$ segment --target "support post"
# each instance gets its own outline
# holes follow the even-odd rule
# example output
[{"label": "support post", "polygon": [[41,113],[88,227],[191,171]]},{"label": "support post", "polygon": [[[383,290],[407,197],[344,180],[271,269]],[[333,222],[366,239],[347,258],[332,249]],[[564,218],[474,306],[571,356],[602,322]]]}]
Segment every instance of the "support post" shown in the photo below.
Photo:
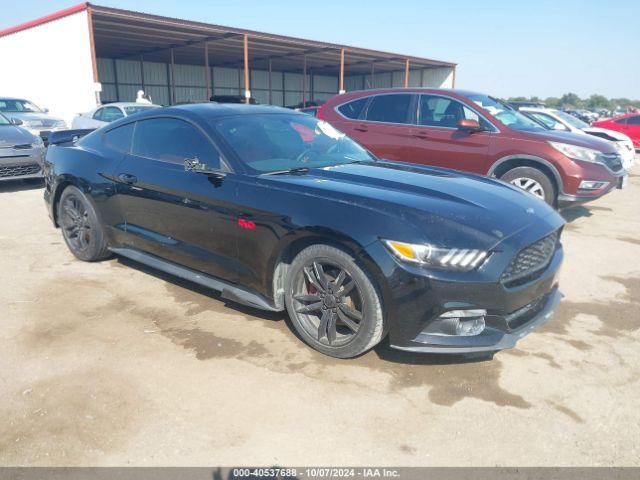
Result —
[{"label": "support post", "polygon": [[303,57],[303,91],[302,104],[303,108],[306,107],[307,89],[307,57],[305,54]]},{"label": "support post", "polygon": [[340,63],[339,84],[339,93],[341,94],[345,93],[344,84],[344,60],[345,52],[344,48],[341,48],[340,55]]},{"label": "support post", "polygon": [[170,74],[171,94],[171,105],[174,105],[176,103],[176,99],[175,76],[175,63],[174,50],[173,47],[170,51],[170,68],[171,76]]},{"label": "support post", "polygon": [[271,105],[273,104],[272,95],[272,60],[270,59],[269,58],[268,65],[269,74],[268,79],[268,87],[269,93],[268,91],[269,104]]},{"label": "support post", "polygon": [[453,67],[452,80],[452,88],[455,88],[456,78],[456,66]]},{"label": "support post", "polygon": [[146,91],[145,79],[144,70],[144,58],[142,54],[140,56],[139,64],[140,62],[141,82],[142,90],[147,94],[149,93],[147,92]]},{"label": "support post", "polygon": [[100,97],[101,89],[97,64],[95,45],[94,33],[93,24],[93,11],[90,5],[87,8],[87,16],[90,45],[90,53],[91,57],[94,86],[95,99],[96,105],[100,105],[101,101]]},{"label": "support post", "polygon": [[250,94],[249,75],[249,70],[248,47],[248,35],[244,33],[244,74],[245,96],[245,103],[248,104],[250,103],[250,99],[251,93]]},{"label": "support post", "polygon": [[374,81],[375,75],[375,64],[373,61],[371,64],[370,83],[369,87],[370,89],[374,89],[375,87],[375,79]]},{"label": "support post", "polygon": [[407,58],[405,62],[404,82],[404,88],[408,88],[409,84],[409,61]]},{"label": "support post", "polygon": [[204,42],[204,61],[205,69],[206,77],[205,75],[206,83],[206,101],[209,102],[212,96],[211,75],[211,70],[209,65],[209,61],[208,42]]}]

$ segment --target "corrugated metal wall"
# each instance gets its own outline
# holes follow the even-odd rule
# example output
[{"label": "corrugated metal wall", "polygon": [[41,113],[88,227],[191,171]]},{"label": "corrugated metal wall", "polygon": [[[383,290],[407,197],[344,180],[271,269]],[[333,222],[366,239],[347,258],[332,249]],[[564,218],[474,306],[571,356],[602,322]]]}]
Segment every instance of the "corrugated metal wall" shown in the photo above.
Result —
[{"label": "corrugated metal wall", "polygon": [[[170,81],[171,69],[169,64],[127,60],[98,58],[98,67],[102,88],[101,98],[103,102],[124,101],[134,101],[138,90],[143,89],[150,95],[154,103],[168,106],[171,96]],[[303,75],[298,73],[282,72],[273,71],[271,75],[271,99],[269,99],[269,72],[264,70],[251,70],[251,94],[258,103],[285,106],[297,105],[302,102],[304,86]],[[205,66],[175,64],[175,86],[176,102],[206,102],[206,71]],[[345,87],[347,91],[375,88],[385,88],[402,87],[404,83],[404,71],[366,75],[345,76]],[[217,67],[211,67],[211,75],[214,95],[244,95],[244,75],[242,69]],[[439,87],[451,87],[452,71],[449,67],[419,70],[410,70],[409,86]],[[307,100],[325,100],[338,92],[338,77],[308,74],[306,81]],[[144,70],[144,88],[141,77]]]}]

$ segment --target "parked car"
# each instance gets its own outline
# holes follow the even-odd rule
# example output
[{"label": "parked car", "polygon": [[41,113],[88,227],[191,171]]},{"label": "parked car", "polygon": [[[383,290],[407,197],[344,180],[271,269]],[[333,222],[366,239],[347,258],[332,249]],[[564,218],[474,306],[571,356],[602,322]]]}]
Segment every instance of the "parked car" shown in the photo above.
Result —
[{"label": "parked car", "polygon": [[99,128],[121,118],[154,108],[160,108],[160,105],[146,104],[131,102],[117,102],[100,106],[86,113],[79,114],[72,120],[72,129],[94,129]]},{"label": "parked car", "polygon": [[270,311],[287,310],[299,337],[321,353],[342,358],[357,356],[376,345],[388,333],[392,347],[413,351],[451,353],[493,351],[513,346],[517,340],[548,320],[558,300],[557,274],[563,255],[560,237],[564,221],[552,208],[508,184],[472,174],[379,160],[332,126],[311,116],[276,107],[200,104],[151,110],[120,120],[91,133],[69,147],[51,146],[47,153],[45,198],[54,224],[60,227],[68,248],[79,260],[96,261],[115,253],[222,292],[222,298]]},{"label": "parked car", "polygon": [[303,113],[316,117],[320,108],[319,106],[309,106],[311,107],[297,108],[296,110]]},{"label": "parked car", "polygon": [[0,113],[4,114],[13,124],[18,125],[29,131],[31,133],[42,138],[45,145],[48,143],[48,137],[51,132],[68,128],[64,120],[49,114],[48,109],[42,109],[28,100],[17,98],[0,97]]},{"label": "parked car", "polygon": [[507,103],[514,108],[519,109],[523,107],[544,108],[546,108],[546,106],[543,102],[529,101],[511,101]]},{"label": "parked car", "polygon": [[[244,96],[240,95],[215,95],[209,98],[211,102],[219,103],[242,104],[246,104],[246,100]],[[257,104],[256,100],[251,96],[248,103],[253,105]]]},{"label": "parked car", "polygon": [[632,141],[636,150],[640,150],[640,114],[636,113],[632,113],[605,120],[596,122],[593,125],[598,127],[616,131],[624,134],[631,138]]},{"label": "parked car", "polygon": [[42,164],[44,152],[44,144],[41,138],[20,127],[13,124],[4,115],[0,114],[0,181],[9,180],[42,178]]},{"label": "parked car", "polygon": [[554,130],[583,134],[588,134],[613,142],[622,157],[623,162],[623,166],[627,171],[635,164],[635,149],[632,141],[628,136],[616,131],[590,125],[575,117],[562,111],[554,109],[546,109],[523,107],[519,111],[534,119],[539,121],[548,128]]},{"label": "parked car", "polygon": [[499,100],[484,94],[460,90],[446,90],[413,88],[358,91],[332,97],[320,109],[318,117],[326,120],[380,157],[394,160],[452,168],[496,177],[520,187],[552,205],[563,206],[589,201],[602,196],[614,188],[624,186],[625,172],[620,154],[611,143],[591,136],[551,131]]}]

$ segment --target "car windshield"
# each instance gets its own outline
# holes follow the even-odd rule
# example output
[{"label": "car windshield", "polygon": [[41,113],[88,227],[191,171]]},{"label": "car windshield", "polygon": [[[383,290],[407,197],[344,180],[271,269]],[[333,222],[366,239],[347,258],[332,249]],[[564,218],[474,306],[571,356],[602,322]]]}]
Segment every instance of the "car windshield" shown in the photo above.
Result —
[{"label": "car windshield", "polygon": [[0,112],[11,112],[15,113],[19,112],[30,113],[38,113],[43,111],[34,104],[30,102],[25,100],[11,99],[0,99]]},{"label": "car windshield", "polygon": [[328,123],[307,115],[297,114],[263,114],[250,116],[246,115],[212,119],[211,124],[245,164],[258,174],[301,168],[325,167],[376,159],[369,152],[345,135],[337,130]]},{"label": "car windshield", "polygon": [[543,131],[546,129],[543,126],[514,109],[505,103],[486,95],[476,94],[468,95],[469,99],[485,110],[506,126],[513,129],[521,131]]},{"label": "car windshield", "polygon": [[568,124],[576,128],[581,129],[587,128],[590,126],[585,122],[572,115],[559,110],[554,110],[554,114],[563,121]]},{"label": "car windshield", "polygon": [[131,115],[147,110],[154,108],[158,108],[154,106],[126,106],[125,105],[124,110],[127,116]]},{"label": "car windshield", "polygon": [[4,115],[0,114],[0,126],[5,125],[10,125],[10,122]]}]

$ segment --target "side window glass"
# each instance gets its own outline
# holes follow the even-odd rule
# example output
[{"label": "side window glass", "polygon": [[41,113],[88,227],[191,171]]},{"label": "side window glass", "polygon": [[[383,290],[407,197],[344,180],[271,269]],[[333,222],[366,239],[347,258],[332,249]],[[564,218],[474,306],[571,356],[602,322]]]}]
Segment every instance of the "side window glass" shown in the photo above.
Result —
[{"label": "side window glass", "polygon": [[627,122],[628,118],[621,118],[623,119],[616,120],[615,123],[622,124],[627,124]]},{"label": "side window glass", "polygon": [[101,120],[109,123],[124,117],[124,115],[120,109],[116,107],[105,107],[102,113]]},{"label": "side window glass", "polygon": [[344,104],[339,106],[338,110],[341,114],[350,119],[358,119],[369,97],[364,97]]},{"label": "side window glass", "polygon": [[102,113],[104,109],[103,108],[99,108],[94,114],[92,118],[96,120],[102,120]]},{"label": "side window glass", "polygon": [[134,129],[134,123],[130,123],[116,128],[107,132],[103,136],[103,140],[108,147],[116,151],[124,153],[128,153],[130,152]]},{"label": "side window glass", "polygon": [[379,95],[373,96],[367,111],[366,119],[370,121],[374,121],[390,123],[403,124],[408,123],[408,117],[412,96],[411,94],[390,94],[388,95]]},{"label": "side window glass", "polygon": [[[538,113],[533,113],[532,115],[539,121],[541,122],[550,129],[565,129],[564,126],[551,117],[547,115]],[[557,127],[555,126],[559,125],[563,128]]]},{"label": "side window glass", "polygon": [[627,124],[632,125],[640,125],[640,116],[635,116],[633,117],[628,117],[627,120]]},{"label": "side window glass", "polygon": [[204,135],[193,126],[185,121],[169,118],[157,118],[146,120],[138,121],[135,132],[132,151],[134,155],[176,164],[183,164],[186,159],[197,159],[212,169],[220,169],[220,158],[218,152]]},{"label": "side window glass", "polygon": [[[456,128],[460,120],[465,118],[464,107],[461,103],[451,99],[443,97],[428,95],[421,95],[419,108],[420,116],[420,125],[442,127]],[[473,114],[471,110],[468,111]]]}]

